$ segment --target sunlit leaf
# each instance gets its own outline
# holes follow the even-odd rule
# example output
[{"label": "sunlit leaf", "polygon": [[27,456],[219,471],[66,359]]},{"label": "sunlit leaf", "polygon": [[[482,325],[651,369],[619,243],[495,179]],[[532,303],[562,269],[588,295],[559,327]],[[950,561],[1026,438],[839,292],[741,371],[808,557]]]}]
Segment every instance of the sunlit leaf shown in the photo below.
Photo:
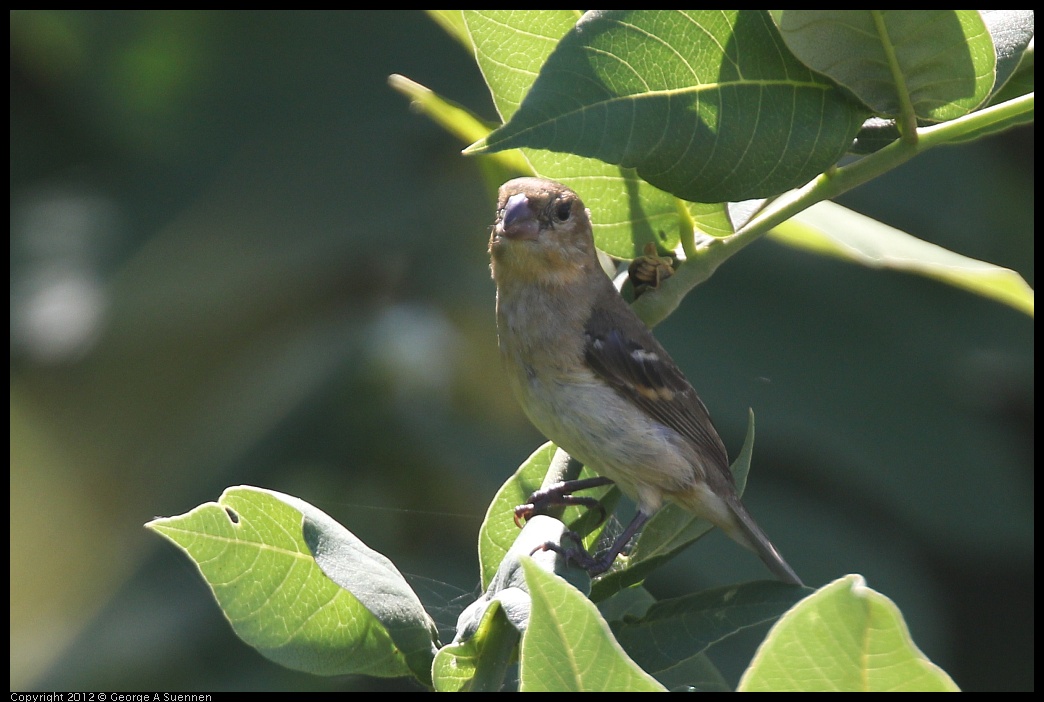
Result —
[{"label": "sunlit leaf", "polygon": [[435,652],[435,626],[412,590],[388,558],[372,550],[321,511],[296,498],[272,491],[243,486],[226,489],[218,502],[206,503],[183,515],[155,520],[146,525],[178,546],[195,562],[237,635],[268,658],[287,667],[321,675],[363,674],[390,677],[412,675],[430,685],[430,664]]},{"label": "sunlit leaf", "polygon": [[527,629],[523,636],[520,655],[520,690],[525,691],[657,691],[665,688],[634,663],[622,649],[596,608],[583,594],[561,578],[540,568],[528,558],[522,558],[522,564],[532,600],[532,612]]},{"label": "sunlit leaf", "polygon": [[959,691],[947,674],[924,656],[914,643],[900,611],[891,600],[867,587],[861,575],[849,575],[835,581],[799,603],[779,620],[759,648],[750,666],[741,678],[738,689],[742,691],[872,691],[881,692],[912,691]]},{"label": "sunlit leaf", "polygon": [[519,639],[519,632],[508,622],[498,601],[494,601],[483,613],[478,626],[471,637],[462,641],[455,641],[440,649],[435,657],[432,668],[433,684],[437,692],[466,692],[499,691],[503,683],[507,668],[513,658],[513,650]]}]

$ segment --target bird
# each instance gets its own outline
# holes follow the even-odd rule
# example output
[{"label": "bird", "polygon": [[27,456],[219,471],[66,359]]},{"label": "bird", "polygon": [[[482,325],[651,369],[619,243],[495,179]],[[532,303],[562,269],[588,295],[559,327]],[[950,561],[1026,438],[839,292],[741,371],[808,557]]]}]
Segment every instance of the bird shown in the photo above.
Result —
[{"label": "bird", "polygon": [[[496,289],[496,320],[499,349],[510,387],[532,425],[558,446],[599,476],[579,483],[580,488],[612,482],[638,506],[636,516],[608,551],[597,558],[571,550],[566,554],[594,575],[606,571],[648,519],[667,502],[710,521],[738,543],[756,553],[775,576],[788,584],[801,585],[801,580],[776,549],[740,500],[724,445],[701,398],[674,361],[615,288],[598,261],[589,212],[575,191],[555,181],[532,176],[510,180],[499,188],[496,217],[489,240],[490,270]],[[578,486],[568,484],[545,492],[567,496]],[[573,502],[589,504],[594,500],[574,497]],[[533,505],[519,507],[524,517]],[[531,501],[549,497],[536,493]]]}]

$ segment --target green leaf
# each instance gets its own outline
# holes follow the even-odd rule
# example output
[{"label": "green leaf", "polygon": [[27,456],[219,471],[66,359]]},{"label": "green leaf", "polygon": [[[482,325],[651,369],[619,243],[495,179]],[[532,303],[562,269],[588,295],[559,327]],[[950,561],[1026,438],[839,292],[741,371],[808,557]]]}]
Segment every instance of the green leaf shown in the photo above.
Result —
[{"label": "green leaf", "polygon": [[591,601],[563,579],[540,568],[529,557],[522,557],[522,565],[532,602],[530,620],[522,639],[520,658],[520,691],[659,691],[665,688],[630,659],[614,638],[607,624]]},{"label": "green leaf", "polygon": [[[526,149],[522,152],[536,174],[562,183],[575,190],[591,211],[596,244],[609,254],[623,258],[632,258],[641,253],[646,242],[653,241],[666,251],[677,247],[679,225],[673,197],[643,182],[632,169],[624,169],[580,156]],[[476,59],[501,118],[506,121],[515,113],[542,66],[559,41],[575,24],[582,14],[576,10],[466,10],[463,17],[475,49]]]},{"label": "green leaf", "polygon": [[490,11],[464,10],[463,21],[474,47],[477,63],[489,87],[496,108],[502,119],[507,120],[515,113],[544,62],[562,37],[575,25],[582,13],[575,10],[496,10]]},{"label": "green leaf", "polygon": [[[1027,49],[1034,37],[1034,10],[980,10],[982,18],[993,42],[997,58],[996,79],[992,92],[995,97],[1014,75],[1021,65]],[[1012,92],[1009,98],[1025,92]],[[1033,90],[1031,82],[1028,90]]]},{"label": "green leaf", "polygon": [[[438,663],[443,669],[435,672],[441,679],[435,681],[439,689],[498,689],[503,682],[505,661],[511,658],[517,635],[527,628],[531,615],[531,601],[525,574],[521,566],[522,559],[563,577],[587,593],[590,589],[590,577],[585,570],[568,563],[560,553],[540,548],[549,542],[561,545],[567,528],[561,520],[542,514],[533,517],[528,521],[498,565],[489,585],[480,597],[463,610],[458,618],[456,633],[452,647]],[[493,617],[490,612],[499,612],[501,616]]]},{"label": "green leaf", "polygon": [[[618,557],[616,566],[595,581],[592,587],[592,599],[598,603],[620,590],[642,581],[653,570],[674,557],[689,545],[709,532],[714,527],[709,521],[696,517],[677,505],[667,504],[653,516],[640,533],[628,557]],[[748,414],[748,429],[742,448],[731,466],[738,494],[742,496],[749,472],[752,455],[755,430],[754,414],[751,409]]]},{"label": "green leaf", "polygon": [[430,686],[430,665],[435,652],[436,628],[411,588],[387,558],[369,548],[324,513],[299,499],[270,490],[241,486],[226,489],[218,502],[206,503],[181,516],[153,520],[146,525],[178,546],[195,562],[237,635],[267,658],[287,667],[320,675],[364,674],[389,677],[411,675]]},{"label": "green leaf", "polygon": [[995,81],[996,57],[991,38],[979,13],[971,10],[772,10],[771,14],[788,48],[806,65],[830,77],[849,89],[878,115],[897,118],[909,104],[917,119],[936,122],[950,120],[968,113],[982,105],[990,93]]},{"label": "green leaf", "polygon": [[922,240],[831,202],[820,202],[770,231],[770,236],[775,240],[788,245],[831,255],[874,268],[884,268],[920,274],[1001,302],[1032,316],[1034,312],[1034,291],[1017,272],[964,256]]},{"label": "green leaf", "polygon": [[[642,252],[647,242],[656,242],[661,250],[675,250],[689,220],[679,217],[677,199],[642,180],[635,171],[577,155],[524,148],[523,153],[537,175],[558,181],[575,190],[591,211],[596,244],[605,252],[621,258],[633,258]],[[477,61],[499,114],[506,121],[515,113],[544,63],[562,37],[574,26],[581,13],[573,10],[511,10],[475,11],[464,11],[464,20],[474,47]],[[687,203],[691,217],[707,232],[719,237],[732,233],[723,205]]]},{"label": "green leaf", "polygon": [[547,442],[531,454],[497,492],[489,506],[479,532],[478,549],[482,589],[488,588],[502,561],[519,535],[520,530],[514,521],[514,508],[527,502],[530,495],[539,488],[557,448],[552,443]]},{"label": "green leaf", "polygon": [[518,631],[508,622],[499,601],[493,601],[485,610],[472,636],[466,640],[455,641],[439,650],[435,657],[432,668],[432,677],[435,690],[439,692],[470,692],[497,691],[501,689],[505,680],[507,669],[514,656],[514,650],[520,637]]},{"label": "green leaf", "polygon": [[656,600],[643,585],[639,584],[624,589],[603,601],[597,603],[600,612],[607,621],[614,622],[620,621],[626,618],[642,618]]},{"label": "green leaf", "polygon": [[589,13],[558,43],[520,107],[506,124],[467,150],[476,153],[522,147],[572,153],[635,169],[649,183],[684,199],[710,203],[772,195],[804,183],[834,163],[844,153],[866,115],[865,110],[788,54],[766,14],[760,11],[607,11]]},{"label": "green leaf", "polygon": [[[812,591],[808,588],[799,588],[772,581],[758,581],[736,586],[718,588],[656,603],[640,618],[629,618],[613,624],[612,629],[616,638],[637,664],[661,680],[661,674],[703,654],[715,644],[744,630],[773,622]],[[688,680],[688,684],[698,686],[699,680]]]},{"label": "green leaf", "polygon": [[750,666],[741,678],[738,689],[742,691],[958,691],[957,686],[947,674],[926,658],[913,642],[901,613],[891,600],[867,587],[861,575],[849,575],[835,581],[799,603],[779,620],[759,648]]}]

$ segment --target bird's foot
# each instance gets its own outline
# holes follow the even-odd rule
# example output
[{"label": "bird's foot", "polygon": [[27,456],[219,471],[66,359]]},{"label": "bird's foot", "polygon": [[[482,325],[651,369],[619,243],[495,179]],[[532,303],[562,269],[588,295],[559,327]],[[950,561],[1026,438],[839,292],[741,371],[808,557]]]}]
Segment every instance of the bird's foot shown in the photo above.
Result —
[{"label": "bird's foot", "polygon": [[528,503],[517,506],[514,510],[514,519],[517,526],[521,527],[522,523],[530,518],[535,514],[556,506],[572,506],[576,505],[599,509],[600,515],[599,522],[605,519],[606,515],[604,507],[595,498],[572,495],[575,491],[612,484],[610,479],[599,476],[591,478],[560,482],[549,487],[536,491],[530,495]]}]

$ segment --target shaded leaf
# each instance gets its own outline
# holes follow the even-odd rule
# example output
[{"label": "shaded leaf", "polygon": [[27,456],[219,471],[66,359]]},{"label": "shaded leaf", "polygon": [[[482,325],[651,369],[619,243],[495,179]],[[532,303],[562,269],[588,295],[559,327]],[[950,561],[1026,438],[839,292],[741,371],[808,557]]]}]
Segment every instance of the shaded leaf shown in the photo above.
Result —
[{"label": "shaded leaf", "polygon": [[1022,276],[1012,270],[967,257],[923,240],[831,202],[820,202],[773,229],[769,236],[781,243],[830,255],[875,268],[885,268],[920,274],[1006,304],[1032,316],[1034,311],[1034,292]]},{"label": "shaded leaf", "polygon": [[[704,591],[654,604],[640,619],[632,618],[611,625],[616,638],[633,659],[645,670],[660,678],[660,673],[676,667],[688,660],[701,656],[713,645],[744,630],[774,621],[810,592],[809,588],[796,587],[772,581],[759,581]],[[699,680],[689,680],[689,685],[698,686]]]},{"label": "shaded leaf", "polygon": [[[681,228],[687,223],[679,219],[676,199],[639,178],[635,171],[577,155],[529,149],[522,149],[535,174],[558,181],[575,190],[591,211],[596,244],[604,251],[620,258],[632,258],[641,253],[646,242],[656,242],[661,250],[673,250],[678,246]],[[464,10],[464,19],[475,50],[476,59],[500,115],[506,122],[516,112],[543,64],[561,38],[574,26],[581,13],[573,10]],[[693,205],[689,208],[692,217],[708,232],[718,236],[725,235],[721,205]]]},{"label": "shaded leaf", "polygon": [[802,65],[787,52],[766,14],[759,11],[607,11],[588,13],[558,44],[520,107],[508,123],[468,150],[478,152],[527,147],[572,153],[635,169],[643,179],[686,200],[716,202],[772,195],[804,183],[835,162],[847,148],[866,113],[831,84]]},{"label": "shaded leaf", "polygon": [[844,85],[879,116],[896,118],[901,114],[904,103],[909,103],[917,119],[936,122],[957,118],[979,107],[985,101],[994,85],[996,62],[992,41],[979,12],[970,10],[772,10],[771,14],[788,48],[806,65]]},{"label": "shaded leaf", "polygon": [[[985,10],[980,12],[993,41],[997,60],[996,78],[989,103],[997,104],[1033,91],[1032,60],[1027,71],[1022,64],[1025,52],[1034,36],[1034,13],[1030,10]],[[873,153],[899,138],[899,131],[895,120],[875,117],[867,120],[857,135],[850,152],[858,154]],[[978,138],[1013,126],[1009,121],[999,125],[994,125],[954,142]],[[1032,122],[1031,113],[1024,121]]]},{"label": "shaded leaf", "polygon": [[687,659],[668,669],[657,671],[655,677],[671,691],[688,692],[692,691],[709,692],[732,692],[732,687],[708,656],[702,654]]},{"label": "shaded leaf", "polygon": [[607,621],[614,622],[629,618],[641,618],[645,613],[657,600],[640,584],[623,589],[612,596],[598,603],[599,611]]},{"label": "shaded leaf", "polygon": [[1031,10],[981,10],[980,12],[993,42],[997,60],[996,79],[992,92],[995,96],[1006,84],[1020,66],[1027,48],[1032,42],[1035,32],[1035,13]]}]

